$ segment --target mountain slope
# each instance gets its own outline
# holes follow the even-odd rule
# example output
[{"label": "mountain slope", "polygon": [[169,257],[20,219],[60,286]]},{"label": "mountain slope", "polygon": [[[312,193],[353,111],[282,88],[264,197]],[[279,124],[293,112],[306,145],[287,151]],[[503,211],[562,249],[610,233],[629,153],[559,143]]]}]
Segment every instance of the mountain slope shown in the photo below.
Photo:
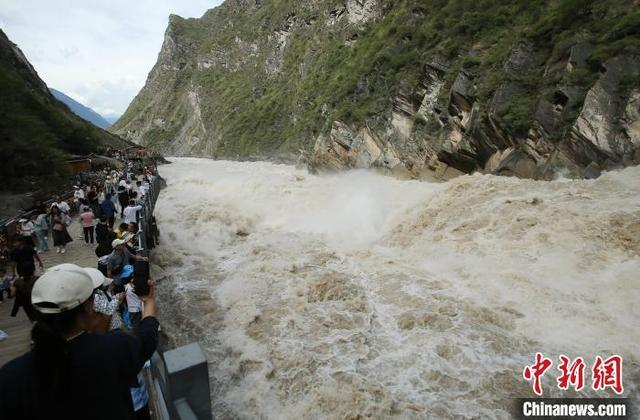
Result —
[{"label": "mountain slope", "polygon": [[111,131],[165,153],[232,158],[270,157],[303,158],[313,169],[373,167],[405,176],[482,171],[546,179],[560,172],[581,176],[596,176],[601,169],[638,162],[640,83],[640,9],[636,0],[584,1],[574,0],[501,2],[494,0],[357,0],[298,2],[291,0],[229,0],[195,20],[170,16],[163,47],[143,89]]},{"label": "mountain slope", "polygon": [[110,147],[121,149],[127,147],[130,143],[85,121],[71,112],[68,107],[54,98],[45,84],[17,46],[8,39],[4,32],[0,31],[0,142],[5,159],[0,167],[0,176],[3,180],[1,189],[19,190],[31,187],[33,179],[46,180],[47,185],[65,178],[63,161],[70,154],[86,154]]},{"label": "mountain slope", "polygon": [[80,117],[103,129],[107,128],[112,125],[104,118],[94,110],[80,103],[63,93],[53,88],[48,88],[54,97],[68,106],[71,111]]}]

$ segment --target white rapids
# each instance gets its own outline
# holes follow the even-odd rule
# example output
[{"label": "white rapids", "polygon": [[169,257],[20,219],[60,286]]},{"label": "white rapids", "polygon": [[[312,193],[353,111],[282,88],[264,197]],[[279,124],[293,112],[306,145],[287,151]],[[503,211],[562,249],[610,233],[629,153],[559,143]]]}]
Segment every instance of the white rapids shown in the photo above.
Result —
[{"label": "white rapids", "polygon": [[[522,379],[522,371],[538,351],[555,361],[543,382],[545,396],[607,396],[588,389],[594,356],[623,355],[625,396],[637,395],[640,373],[640,166],[609,173],[596,180],[560,180],[545,182],[482,175],[464,176],[445,183],[403,181],[359,171],[317,177],[290,166],[260,162],[248,163],[178,158],[159,169],[168,182],[155,211],[163,240],[152,258],[171,275],[160,283],[161,320],[174,345],[199,340],[209,357],[213,408],[216,418],[510,418],[516,398],[532,396],[531,385]],[[587,387],[579,394],[556,389],[558,355],[583,356],[587,364]]]}]

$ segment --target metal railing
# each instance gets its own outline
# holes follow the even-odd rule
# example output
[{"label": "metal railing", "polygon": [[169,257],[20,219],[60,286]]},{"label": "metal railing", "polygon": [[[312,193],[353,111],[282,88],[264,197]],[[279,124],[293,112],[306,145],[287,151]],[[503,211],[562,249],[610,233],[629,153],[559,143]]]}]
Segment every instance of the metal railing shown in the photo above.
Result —
[{"label": "metal railing", "polygon": [[[212,416],[209,388],[208,363],[200,346],[196,343],[192,343],[186,346],[167,351],[158,350],[151,359],[151,363],[143,370],[153,420],[210,420]],[[159,233],[153,214],[163,181],[157,173],[150,183],[149,189],[144,196],[142,207],[137,216],[138,224],[138,252],[145,256],[149,257],[149,251],[159,244]]]},{"label": "metal railing", "polygon": [[150,182],[148,190],[144,196],[143,203],[141,204],[142,208],[138,213],[137,217],[138,223],[138,251],[143,255],[148,257],[149,251],[159,244],[159,232],[153,214],[160,191],[162,182],[160,177],[157,173]]}]

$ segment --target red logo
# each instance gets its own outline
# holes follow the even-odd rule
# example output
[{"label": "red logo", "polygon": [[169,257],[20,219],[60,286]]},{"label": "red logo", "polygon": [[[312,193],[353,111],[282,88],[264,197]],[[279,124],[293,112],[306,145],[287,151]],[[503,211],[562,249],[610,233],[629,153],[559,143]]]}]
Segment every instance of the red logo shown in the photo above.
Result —
[{"label": "red logo", "polygon": [[[610,388],[618,394],[623,394],[622,373],[622,357],[618,355],[614,355],[604,360],[599,354],[595,359],[592,369],[592,389],[596,391]],[[560,374],[556,379],[558,388],[562,390],[568,390],[571,386],[577,391],[583,390],[585,383],[585,375],[586,365],[583,357],[578,357],[573,360],[564,355],[561,355],[558,367]],[[551,359],[544,357],[539,351],[535,357],[535,362],[531,365],[524,366],[523,375],[524,379],[533,383],[532,385],[534,393],[540,397],[543,393],[541,380],[545,373],[552,367],[553,363]]]},{"label": "red logo", "polygon": [[553,363],[550,359],[542,357],[544,356],[540,353],[536,353],[536,360],[534,364],[530,366],[525,366],[523,373],[523,378],[530,382],[533,378],[533,388],[534,392],[538,395],[542,395],[542,389],[540,380],[546,371],[551,367]]},{"label": "red logo", "polygon": [[571,384],[576,391],[580,391],[584,386],[584,377],[585,363],[582,357],[578,357],[570,364],[570,359],[563,355],[560,356],[561,363],[558,368],[562,374],[557,378],[558,388],[565,390],[567,390]]},{"label": "red logo", "polygon": [[593,379],[593,384],[592,386],[594,390],[603,390],[609,387],[619,394],[623,394],[622,375],[622,356],[615,355],[604,360],[599,356],[596,357],[594,365],[592,369]]}]

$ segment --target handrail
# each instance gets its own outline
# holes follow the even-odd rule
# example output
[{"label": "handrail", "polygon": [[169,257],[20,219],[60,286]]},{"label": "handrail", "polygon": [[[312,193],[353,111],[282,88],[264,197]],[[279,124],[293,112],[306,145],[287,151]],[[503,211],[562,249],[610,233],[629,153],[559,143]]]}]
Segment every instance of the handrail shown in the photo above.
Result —
[{"label": "handrail", "polygon": [[161,186],[161,178],[157,173],[150,182],[149,189],[145,195],[141,210],[137,213],[138,229],[138,251],[143,255],[148,257],[149,250],[153,249],[158,243],[158,234],[153,213],[159,194]]}]

